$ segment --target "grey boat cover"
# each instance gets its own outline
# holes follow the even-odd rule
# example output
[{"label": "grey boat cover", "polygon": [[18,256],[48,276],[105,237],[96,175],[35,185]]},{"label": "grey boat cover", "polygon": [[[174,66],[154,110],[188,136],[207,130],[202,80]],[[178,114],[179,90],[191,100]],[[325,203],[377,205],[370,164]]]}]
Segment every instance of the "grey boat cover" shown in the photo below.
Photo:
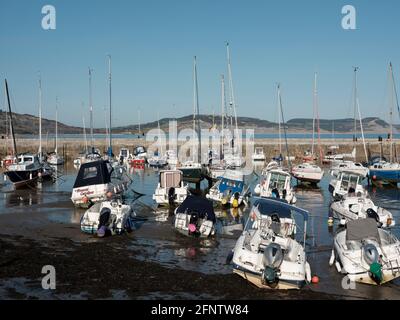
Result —
[{"label": "grey boat cover", "polygon": [[366,219],[359,219],[347,222],[346,227],[346,241],[360,241],[366,239],[376,239],[380,244],[380,239],[376,221],[375,219],[368,218]]}]

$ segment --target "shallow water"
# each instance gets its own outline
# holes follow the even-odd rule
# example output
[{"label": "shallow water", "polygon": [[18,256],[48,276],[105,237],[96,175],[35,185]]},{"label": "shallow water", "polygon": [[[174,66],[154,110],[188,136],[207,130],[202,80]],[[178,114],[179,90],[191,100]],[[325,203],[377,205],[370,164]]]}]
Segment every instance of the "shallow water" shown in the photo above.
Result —
[{"label": "shallow water", "polygon": [[[226,263],[226,258],[233,248],[240,233],[249,210],[249,207],[238,210],[226,210],[216,209],[218,220],[218,232],[215,238],[202,240],[185,237],[173,229],[173,213],[166,209],[157,209],[152,199],[152,194],[158,182],[158,171],[150,168],[142,169],[130,169],[129,173],[134,180],[126,197],[128,202],[133,202],[133,207],[136,214],[135,230],[126,240],[126,248],[132,251],[136,259],[156,262],[169,268],[177,268],[209,274],[228,274],[232,272],[231,266]],[[73,225],[62,235],[77,241],[105,241],[79,233],[79,221],[85,210],[75,209],[69,199],[76,174],[76,169],[67,167],[58,169],[59,179],[54,183],[48,182],[39,184],[38,188],[14,191],[10,184],[6,183],[1,187],[0,198],[0,219],[4,217],[0,226],[0,234],[25,234],[42,228],[49,223]],[[329,228],[327,222],[331,198],[328,188],[330,177],[327,171],[318,188],[298,186],[293,182],[298,200],[296,205],[310,211],[310,221],[308,231],[307,250],[312,272],[320,277],[320,284],[308,286],[314,291],[335,294],[343,298],[400,299],[400,280],[379,287],[357,284],[356,290],[343,290],[341,284],[342,276],[337,273],[335,268],[328,265],[336,226]],[[368,187],[371,197],[376,204],[391,210],[398,225],[400,222],[400,192],[396,189],[379,189]],[[247,176],[247,181],[254,185],[256,181],[255,176]],[[400,227],[396,227],[391,230],[400,237]],[[144,194],[136,200],[137,193]],[[150,294],[148,298],[155,298]]]}]

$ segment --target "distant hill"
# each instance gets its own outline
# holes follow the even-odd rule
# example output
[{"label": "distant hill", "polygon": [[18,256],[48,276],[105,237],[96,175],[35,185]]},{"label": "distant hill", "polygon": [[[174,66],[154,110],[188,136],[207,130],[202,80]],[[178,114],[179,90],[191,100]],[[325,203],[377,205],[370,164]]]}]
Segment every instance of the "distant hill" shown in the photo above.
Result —
[{"label": "distant hill", "polygon": [[[39,120],[37,116],[13,113],[14,125],[15,134],[38,134]],[[238,117],[238,127],[242,129],[247,128],[251,128],[258,132],[272,132],[278,130],[278,124],[271,121],[248,117]],[[333,128],[336,133],[352,133],[355,119],[348,118],[332,120],[321,119],[320,124],[321,132],[326,133],[331,133]],[[363,127],[365,132],[372,133],[387,133],[389,129],[389,124],[379,118],[373,117],[363,118]],[[287,121],[287,128],[289,132],[312,132],[313,120],[305,118],[297,118]],[[176,120],[178,124],[178,129],[185,128],[192,128],[192,115],[188,115],[180,118],[166,118],[160,119],[160,126],[164,131],[168,131],[169,121]],[[79,134],[83,132],[82,127],[70,126],[59,122],[58,127],[60,134]],[[47,132],[52,135],[55,131],[55,120],[42,119],[42,132],[44,136]],[[138,131],[138,124],[133,124],[128,126],[116,127],[112,128],[114,133],[132,133],[136,134]],[[213,121],[213,115],[200,115],[201,128],[211,128]],[[6,113],[0,110],[0,136],[6,133],[5,125]],[[157,121],[141,124],[141,130],[146,133],[149,130],[157,128]],[[221,116],[214,116],[214,123],[220,128]],[[106,129],[94,129],[94,133],[104,133]],[[400,124],[395,126],[395,130],[400,131]],[[357,128],[359,131],[359,121],[357,121]],[[89,127],[86,131],[89,132]]]}]

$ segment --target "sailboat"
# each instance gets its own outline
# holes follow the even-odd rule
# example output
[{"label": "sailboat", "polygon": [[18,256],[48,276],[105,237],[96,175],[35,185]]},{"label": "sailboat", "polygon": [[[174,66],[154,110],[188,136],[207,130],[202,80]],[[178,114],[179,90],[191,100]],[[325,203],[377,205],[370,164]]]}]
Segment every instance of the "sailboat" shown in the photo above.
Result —
[{"label": "sailboat", "polygon": [[[197,61],[195,55],[193,66],[193,85],[194,89],[193,102],[193,139],[192,144],[193,146],[191,151],[193,159],[189,160],[177,165],[176,169],[182,171],[183,175],[183,180],[187,182],[198,183],[202,180],[205,173],[203,167],[201,163],[201,154],[199,150],[201,149],[201,137],[200,122],[199,115],[200,117],[199,106],[198,92],[197,69]],[[195,149],[195,140],[196,130],[198,133],[198,149],[196,153]]]},{"label": "sailboat", "polygon": [[43,153],[42,144],[42,86],[41,77],[39,77],[39,146],[38,155],[39,161],[42,167],[39,176],[42,180],[52,180],[53,178],[54,172],[54,168],[51,167],[47,161],[47,154]]},{"label": "sailboat", "polygon": [[[229,146],[223,150],[224,157],[224,161],[227,167],[233,168],[242,167],[245,163],[242,157],[239,153],[240,149],[237,143],[236,138],[239,133],[238,128],[236,105],[234,91],[232,74],[230,54],[229,44],[227,41],[226,46],[227,60],[228,74],[229,100],[230,118],[230,131],[232,135],[231,139],[229,142]],[[235,128],[233,125],[233,117],[235,121]]]},{"label": "sailboat", "polygon": [[[319,183],[322,178],[324,173],[322,169],[318,166],[316,164],[310,163],[310,158],[303,159],[303,163],[292,168],[291,172],[294,178],[301,182],[306,182],[310,183],[315,184]],[[311,159],[316,159],[314,154],[315,140],[315,118],[317,115],[318,138],[318,142],[320,154],[320,160],[322,157],[322,153],[320,145],[320,139],[319,116],[318,108],[317,89],[317,72],[314,75],[314,87],[313,120],[313,127],[312,146],[311,155]]]},{"label": "sailboat", "polygon": [[[162,150],[162,142],[158,145],[160,145],[160,150],[156,150],[153,155],[154,156],[150,157],[147,159],[149,166],[159,168],[161,168],[167,165],[167,159]],[[161,133],[159,120],[159,116],[158,118],[158,136],[160,139]]]},{"label": "sailboat", "polygon": [[400,164],[395,156],[395,150],[393,140],[393,126],[394,98],[396,103],[396,105],[400,116],[400,109],[398,101],[397,90],[396,88],[392,63],[390,63],[389,68],[390,77],[392,86],[391,95],[390,118],[390,151],[389,162],[382,159],[374,163],[369,166],[370,176],[372,178],[372,182],[376,184],[377,183],[392,185],[397,185],[400,181]]},{"label": "sailboat", "polygon": [[[285,121],[284,121],[282,104],[280,86],[278,83],[277,89],[279,112],[279,116],[282,121],[284,130],[288,163],[289,167],[289,172],[283,169],[280,162],[272,161],[263,169],[260,180],[260,183],[255,186],[254,193],[259,196],[265,198],[275,197],[286,201],[291,204],[295,204],[297,200],[291,184],[291,174],[289,173],[291,170],[291,162],[290,158],[286,132]],[[282,151],[279,157],[282,158]],[[280,147],[281,150],[281,143],[279,143]]]},{"label": "sailboat", "polygon": [[58,104],[58,100],[56,100],[56,114],[55,133],[55,149],[54,153],[50,153],[48,157],[47,162],[52,165],[60,165],[64,163],[64,158],[58,154]]},{"label": "sailboat", "polygon": [[13,152],[16,157],[16,162],[9,165],[4,173],[6,176],[13,184],[16,189],[21,187],[30,186],[34,185],[37,181],[42,172],[42,166],[40,162],[37,154],[32,154],[28,153],[20,154],[17,153],[17,149],[15,137],[11,107],[8,86],[7,80],[5,80],[5,87],[6,93],[9,112],[10,124],[10,131],[13,141]]}]

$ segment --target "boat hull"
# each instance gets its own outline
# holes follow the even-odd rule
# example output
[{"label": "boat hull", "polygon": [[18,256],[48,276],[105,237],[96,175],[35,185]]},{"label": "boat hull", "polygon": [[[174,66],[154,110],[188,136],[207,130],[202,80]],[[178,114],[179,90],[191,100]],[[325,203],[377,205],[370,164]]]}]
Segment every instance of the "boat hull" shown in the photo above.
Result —
[{"label": "boat hull", "polygon": [[268,285],[268,284],[263,282],[262,279],[261,274],[251,272],[242,268],[238,266],[234,266],[233,273],[238,275],[245,279],[251,283],[259,288],[265,289],[282,290],[299,290],[306,284],[305,280],[300,281],[280,279],[278,282],[272,285]]},{"label": "boat hull", "polygon": [[37,181],[39,176],[39,169],[35,170],[13,171],[7,171],[4,173],[9,179],[13,184],[15,188],[22,188],[34,185]]}]

